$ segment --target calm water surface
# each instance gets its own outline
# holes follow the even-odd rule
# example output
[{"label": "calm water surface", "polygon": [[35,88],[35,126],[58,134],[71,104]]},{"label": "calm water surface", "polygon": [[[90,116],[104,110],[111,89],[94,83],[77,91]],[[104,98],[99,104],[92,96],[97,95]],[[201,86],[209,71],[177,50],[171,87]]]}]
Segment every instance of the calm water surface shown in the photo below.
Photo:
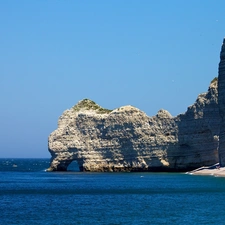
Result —
[{"label": "calm water surface", "polygon": [[49,165],[49,159],[0,159],[0,224],[50,224],[54,225],[85,224],[177,224],[225,224],[225,178],[206,176],[193,176],[180,173],[80,173],[76,164],[69,168],[74,171],[49,173],[44,171]]}]

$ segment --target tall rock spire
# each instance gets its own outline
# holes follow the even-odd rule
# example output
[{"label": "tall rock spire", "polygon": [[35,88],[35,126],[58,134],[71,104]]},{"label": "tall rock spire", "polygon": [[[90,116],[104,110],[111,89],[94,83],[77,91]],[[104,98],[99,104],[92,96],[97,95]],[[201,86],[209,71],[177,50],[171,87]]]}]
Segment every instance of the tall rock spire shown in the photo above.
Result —
[{"label": "tall rock spire", "polygon": [[224,38],[221,50],[220,57],[219,69],[218,82],[218,100],[219,108],[221,119],[220,129],[219,142],[219,161],[221,166],[225,166],[225,38]]}]

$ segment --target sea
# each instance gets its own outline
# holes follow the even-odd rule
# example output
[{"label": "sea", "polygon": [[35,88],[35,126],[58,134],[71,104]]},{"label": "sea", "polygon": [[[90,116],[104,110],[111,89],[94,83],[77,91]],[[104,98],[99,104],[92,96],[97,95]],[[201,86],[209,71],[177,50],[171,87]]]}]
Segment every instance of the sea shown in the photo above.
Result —
[{"label": "sea", "polygon": [[188,224],[192,225],[199,224],[209,225],[214,224],[220,225],[225,223],[225,178],[221,177],[205,176],[200,176],[181,173],[98,173],[80,172],[75,161],[71,164],[68,172],[45,172],[49,165],[50,159],[0,159],[0,225],[12,225],[16,224],[27,225],[46,225],[99,224],[103,225],[107,224],[112,225],[127,224],[131,225],[164,224]]}]

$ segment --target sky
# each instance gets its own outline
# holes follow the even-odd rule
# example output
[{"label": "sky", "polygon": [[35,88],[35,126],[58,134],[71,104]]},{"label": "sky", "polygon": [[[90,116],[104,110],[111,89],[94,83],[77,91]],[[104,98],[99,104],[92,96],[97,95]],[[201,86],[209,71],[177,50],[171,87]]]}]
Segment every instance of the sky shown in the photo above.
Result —
[{"label": "sky", "polygon": [[224,0],[191,0],[187,1],[177,0],[94,0],[75,1],[45,0],[13,0],[9,1],[0,1],[0,103],[0,158],[49,158],[48,145],[48,135],[57,128],[57,120],[62,113],[84,98],[88,98],[105,108],[112,109],[125,105],[133,105],[152,117],[161,109],[166,109],[174,116],[185,112],[188,106],[193,104],[199,94],[207,91],[210,81],[218,75],[219,54],[225,33]]}]

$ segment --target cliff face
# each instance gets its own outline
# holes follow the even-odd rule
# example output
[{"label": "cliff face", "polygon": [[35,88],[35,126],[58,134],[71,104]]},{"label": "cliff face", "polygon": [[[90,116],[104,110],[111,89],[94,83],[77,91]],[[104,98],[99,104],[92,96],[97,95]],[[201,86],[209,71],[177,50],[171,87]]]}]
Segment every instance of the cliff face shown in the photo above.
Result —
[{"label": "cliff face", "polygon": [[219,95],[218,99],[219,105],[220,114],[221,118],[220,131],[219,138],[220,136],[219,147],[219,154],[220,162],[221,166],[225,166],[225,39],[224,37],[223,44],[221,50],[220,56],[219,71],[218,81],[219,81],[218,89]]},{"label": "cliff face", "polygon": [[69,164],[75,159],[78,163],[81,171],[184,171],[196,168],[205,165],[211,165],[218,162],[218,140],[220,120],[218,103],[217,78],[210,85],[207,93],[199,95],[195,103],[189,107],[186,113],[173,117],[166,110],[160,110],[156,116],[150,117],[140,110],[131,106],[127,106],[121,107],[112,111],[104,109],[93,102],[87,99],[80,102],[70,110],[66,110],[59,119],[58,124],[58,129],[50,134],[48,144],[52,157],[49,171],[61,171],[66,170]]}]

